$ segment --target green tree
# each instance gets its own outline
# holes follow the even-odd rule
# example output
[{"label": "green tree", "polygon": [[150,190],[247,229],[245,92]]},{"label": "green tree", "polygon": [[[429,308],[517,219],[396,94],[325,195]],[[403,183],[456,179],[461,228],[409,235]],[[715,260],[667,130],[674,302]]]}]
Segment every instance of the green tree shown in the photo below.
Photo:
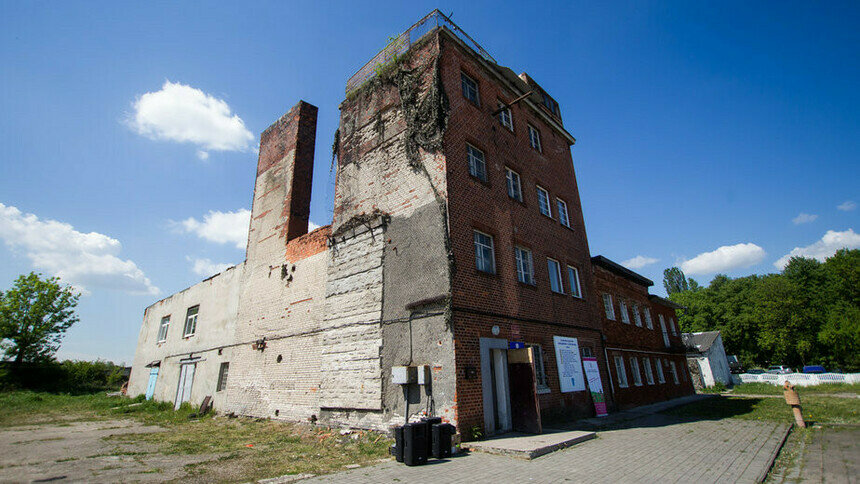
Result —
[{"label": "green tree", "polygon": [[668,295],[686,291],[689,290],[689,286],[686,277],[679,267],[672,267],[664,270],[664,277],[663,281],[664,287]]},{"label": "green tree", "polygon": [[5,292],[0,292],[0,338],[6,359],[11,358],[17,363],[28,361],[41,361],[50,360],[59,347],[64,334],[78,319],[74,312],[79,296],[69,287],[60,285],[58,278],[54,277],[43,279],[38,274],[32,272],[27,275],[22,275],[17,278],[12,288]]}]

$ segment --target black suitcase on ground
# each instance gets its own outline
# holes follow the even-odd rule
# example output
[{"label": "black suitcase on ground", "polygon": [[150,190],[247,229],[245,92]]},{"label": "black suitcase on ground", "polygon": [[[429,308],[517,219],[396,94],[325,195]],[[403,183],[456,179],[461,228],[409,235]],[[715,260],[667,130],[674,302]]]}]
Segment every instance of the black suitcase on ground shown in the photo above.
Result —
[{"label": "black suitcase on ground", "polygon": [[450,424],[437,423],[437,424],[432,425],[431,435],[432,433],[432,457],[439,459],[451,457],[452,445],[452,437],[455,431],[455,427]]},{"label": "black suitcase on ground", "polygon": [[403,426],[398,426],[394,428],[394,434],[395,444],[392,448],[392,452],[397,462],[404,462],[404,451],[403,453],[404,445],[404,430]]},{"label": "black suitcase on ground", "polygon": [[432,444],[433,440],[432,433],[432,429],[433,425],[440,424],[442,423],[442,417],[424,417],[421,421],[427,424],[427,443],[428,455],[432,457]]},{"label": "black suitcase on ground", "polygon": [[407,424],[403,428],[403,439],[404,443],[403,450],[403,462],[408,466],[424,465],[427,462],[429,450],[427,447],[427,433],[428,427],[425,421]]}]

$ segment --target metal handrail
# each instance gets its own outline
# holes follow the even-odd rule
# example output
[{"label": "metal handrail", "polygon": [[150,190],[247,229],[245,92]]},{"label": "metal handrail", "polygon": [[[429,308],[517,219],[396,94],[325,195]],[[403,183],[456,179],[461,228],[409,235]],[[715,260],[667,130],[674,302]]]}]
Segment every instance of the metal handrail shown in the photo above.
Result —
[{"label": "metal handrail", "polygon": [[346,85],[346,93],[349,93],[377,75],[381,68],[396,60],[398,56],[404,53],[413,45],[429,33],[440,27],[446,28],[482,57],[492,63],[496,63],[495,59],[474,40],[436,8],[402,33],[391,39],[387,46],[378,53],[349,78]]}]

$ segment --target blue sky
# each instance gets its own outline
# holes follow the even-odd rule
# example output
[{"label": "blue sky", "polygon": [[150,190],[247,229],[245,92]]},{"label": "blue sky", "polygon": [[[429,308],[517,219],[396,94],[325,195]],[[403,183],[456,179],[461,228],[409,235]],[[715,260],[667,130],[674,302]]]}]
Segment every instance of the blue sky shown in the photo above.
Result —
[{"label": "blue sky", "polygon": [[242,240],[253,188],[256,145],[260,132],[301,99],[320,107],[311,219],[320,226],[330,222],[334,179],[330,170],[330,147],[346,80],[395,35],[437,6],[503,64],[530,74],[559,101],[566,128],[577,138],[573,153],[591,251],[625,263],[657,283],[654,292],[662,293],[662,269],[678,264],[704,284],[718,271],[734,276],[778,271],[778,261],[790,253],[824,257],[840,246],[859,247],[860,155],[860,62],[860,5],[856,2],[717,2],[562,2],[524,7],[523,2],[395,2],[361,6],[357,3],[84,2],[0,2],[0,288],[7,288],[18,274],[34,271],[59,275],[85,292],[79,306],[80,321],[68,334],[59,357],[131,360],[145,306],[245,257]]}]

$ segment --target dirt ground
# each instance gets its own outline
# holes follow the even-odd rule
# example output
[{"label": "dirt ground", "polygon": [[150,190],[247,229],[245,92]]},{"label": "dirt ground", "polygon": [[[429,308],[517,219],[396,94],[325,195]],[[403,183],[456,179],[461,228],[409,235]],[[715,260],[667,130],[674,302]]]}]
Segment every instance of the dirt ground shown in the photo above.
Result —
[{"label": "dirt ground", "polygon": [[118,435],[163,432],[162,428],[155,426],[147,426],[133,420],[103,420],[0,428],[0,482],[151,482],[177,479],[185,475],[185,465],[217,459],[219,455],[184,455],[180,454],[164,455],[145,444],[120,442],[109,437]]}]

